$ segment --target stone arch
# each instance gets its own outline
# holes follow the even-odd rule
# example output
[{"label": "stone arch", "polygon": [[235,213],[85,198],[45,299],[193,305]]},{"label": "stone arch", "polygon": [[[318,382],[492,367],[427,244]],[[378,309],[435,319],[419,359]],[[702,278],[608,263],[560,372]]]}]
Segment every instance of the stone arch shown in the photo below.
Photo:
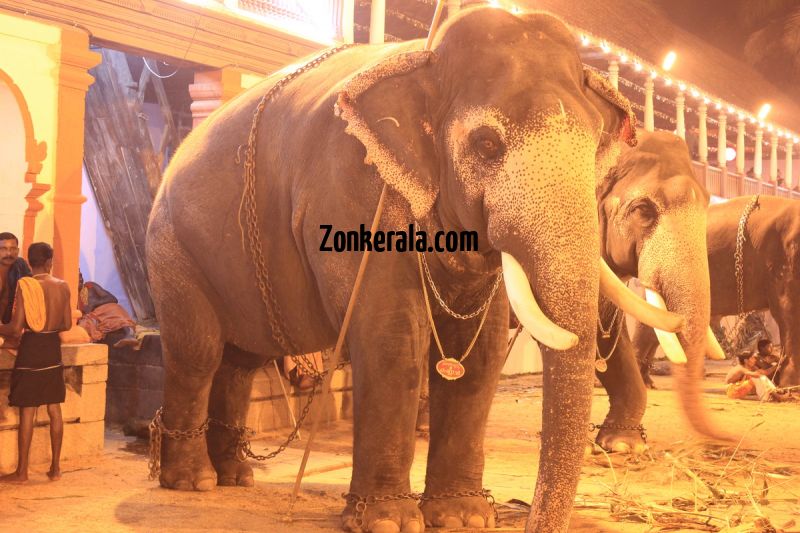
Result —
[{"label": "stone arch", "polygon": [[[25,194],[26,207],[22,225],[21,246],[24,251],[33,242],[36,216],[44,208],[39,198],[51,188],[50,184],[40,183],[38,179],[47,153],[47,144],[43,142],[38,142],[35,137],[32,117],[22,90],[6,72],[0,69],[0,106],[13,108],[15,102],[18,119],[21,123],[24,134],[24,184],[30,184],[30,188]],[[14,135],[13,127],[9,130],[11,135]],[[11,169],[12,174],[16,170]]]}]

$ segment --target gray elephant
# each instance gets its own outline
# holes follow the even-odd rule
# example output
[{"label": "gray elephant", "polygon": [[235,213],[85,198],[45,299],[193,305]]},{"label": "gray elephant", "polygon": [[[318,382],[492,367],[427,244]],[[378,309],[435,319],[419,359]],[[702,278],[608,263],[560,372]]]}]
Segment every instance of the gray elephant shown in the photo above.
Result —
[{"label": "gray elephant", "polygon": [[[668,357],[675,363],[676,389],[687,417],[694,429],[707,436],[722,437],[721,433],[712,427],[701,401],[699,384],[706,354],[720,358],[721,350],[709,330],[709,280],[705,230],[709,194],[694,175],[687,145],[680,137],[668,132],[641,133],[639,144],[623,153],[598,190],[602,254],[607,263],[622,280],[637,277],[645,289],[648,299],[686,317],[686,327],[678,335],[655,331],[646,325],[653,350],[660,342]],[[641,452],[645,447],[644,430],[640,425],[646,406],[646,390],[622,313],[606,299],[601,299],[598,330],[597,375],[609,394],[610,410],[595,441],[607,450]]]},{"label": "gray elephant", "polygon": [[[776,381],[782,386],[800,385],[800,201],[767,196],[744,196],[711,206],[708,211],[707,245],[710,274],[711,313],[714,318],[738,314],[739,309],[735,254],[738,228],[746,209],[753,202],[752,210],[746,218],[742,252],[743,312],[769,310],[779,327],[781,344],[785,357]],[[655,350],[653,337],[645,330],[636,341],[643,374],[649,380],[649,365]]]},{"label": "gray elephant", "polygon": [[[509,299],[526,327],[546,345],[542,458],[529,528],[536,531],[565,531],[578,480],[590,407],[598,283],[622,306],[663,328],[677,330],[683,321],[670,313],[645,309],[616,279],[600,279],[595,182],[617,157],[620,142],[632,139],[633,126],[627,101],[599,78],[583,70],[572,36],[562,23],[544,14],[517,16],[498,9],[467,10],[441,28],[429,52],[418,42],[331,50],[292,75],[281,72],[242,95],[210,117],[186,139],[172,161],[154,203],[147,234],[148,269],[162,337],[166,373],[160,484],[178,490],[209,490],[215,485],[253,485],[252,470],[234,458],[238,430],[245,420],[253,370],[286,353],[309,353],[335,344],[362,254],[322,252],[325,225],[346,232],[370,224],[384,183],[390,186],[380,230],[403,232],[413,223],[429,232],[476,230],[480,252],[427,253],[430,282],[424,279],[418,253],[374,253],[346,336],[354,383],[354,455],[350,497],[343,513],[343,527],[352,530],[419,532],[427,525],[485,527],[494,524],[489,506],[481,495],[484,429],[506,346]],[[413,460],[420,366],[430,361],[430,443],[423,505],[398,496],[410,492],[409,471]],[[434,283],[444,301],[463,314],[488,303],[483,327],[447,316],[436,300],[423,297],[422,283]],[[461,357],[463,377],[449,382],[434,370],[447,353],[451,371]],[[502,264],[507,291],[490,298]],[[444,349],[441,353],[430,340],[434,323]],[[206,417],[215,421],[202,439]],[[426,304],[433,308],[432,324],[426,315]]]}]

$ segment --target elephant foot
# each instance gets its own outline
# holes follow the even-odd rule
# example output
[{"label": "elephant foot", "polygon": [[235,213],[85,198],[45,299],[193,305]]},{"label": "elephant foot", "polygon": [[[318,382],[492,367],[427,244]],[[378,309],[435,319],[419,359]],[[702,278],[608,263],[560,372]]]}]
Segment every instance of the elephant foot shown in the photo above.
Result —
[{"label": "elephant foot", "polygon": [[422,513],[425,517],[425,524],[432,527],[453,528],[495,528],[495,514],[492,506],[483,495],[459,497],[424,500],[421,506]]},{"label": "elephant foot", "polygon": [[211,491],[217,483],[217,475],[206,452],[205,439],[197,438],[186,440],[176,440],[165,438],[162,443],[162,460],[159,481],[162,487],[176,490],[195,491]]},{"label": "elephant foot", "polygon": [[[634,455],[641,455],[648,449],[647,445],[641,434],[643,430],[635,429],[601,428],[595,441],[602,449],[608,452],[625,453],[630,453]],[[630,424],[631,427],[636,424]]]},{"label": "elephant foot", "polygon": [[209,455],[217,474],[217,484],[221,486],[239,486],[250,487],[254,486],[254,479],[252,467],[244,461],[237,460],[237,456],[243,459],[242,445],[250,435],[242,430],[233,430],[215,423],[209,429],[207,438]]},{"label": "elephant foot", "polygon": [[425,528],[423,516],[414,499],[406,499],[370,502],[354,500],[348,502],[341,516],[343,530],[353,533],[423,533]]},{"label": "elephant foot", "polygon": [[217,485],[222,486],[231,486],[254,487],[254,480],[253,469],[248,463],[239,461],[233,458],[216,458],[212,457],[212,463],[217,474]]},{"label": "elephant foot", "polygon": [[649,374],[643,376],[643,380],[645,385],[648,389],[655,390],[657,390],[655,383],[652,378]]}]

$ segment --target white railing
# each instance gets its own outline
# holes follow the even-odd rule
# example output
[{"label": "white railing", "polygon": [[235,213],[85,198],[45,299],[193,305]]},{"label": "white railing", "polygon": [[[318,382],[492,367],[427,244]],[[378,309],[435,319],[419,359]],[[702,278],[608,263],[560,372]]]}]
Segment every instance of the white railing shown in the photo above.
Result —
[{"label": "white railing", "polygon": [[800,191],[784,188],[767,181],[760,181],[754,178],[744,176],[696,161],[692,161],[693,170],[698,181],[704,185],[709,193],[718,197],[731,198],[738,196],[760,194],[800,200]]}]

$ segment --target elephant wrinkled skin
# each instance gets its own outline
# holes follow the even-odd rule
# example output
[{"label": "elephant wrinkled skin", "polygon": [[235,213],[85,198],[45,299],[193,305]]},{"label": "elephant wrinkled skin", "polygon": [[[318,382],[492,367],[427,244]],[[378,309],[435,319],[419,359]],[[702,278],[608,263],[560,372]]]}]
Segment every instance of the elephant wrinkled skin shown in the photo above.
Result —
[{"label": "elephant wrinkled skin", "polygon": [[[662,295],[667,308],[686,317],[686,326],[676,339],[685,354],[686,364],[674,364],[677,392],[689,421],[698,432],[708,436],[723,437],[711,424],[702,406],[699,387],[707,348],[706,342],[709,323],[709,282],[705,232],[709,195],[694,175],[687,146],[683,140],[670,132],[642,133],[638,146],[624,152],[598,190],[602,251],[607,263],[621,279],[637,277],[642,285]],[[603,358],[608,357],[608,371],[596,373],[609,394],[610,410],[595,441],[606,450],[643,452],[645,444],[639,430],[628,428],[640,425],[646,406],[646,390],[623,315],[617,314],[609,338],[603,338],[598,332],[598,351]],[[602,298],[600,306],[600,319],[604,329],[609,329],[616,309]],[[647,330],[650,340],[656,340],[651,327],[639,324],[636,329]]]},{"label": "elephant wrinkled skin", "polygon": [[[317,351],[335,343],[362,254],[320,252],[321,223],[346,232],[370,223],[384,182],[390,184],[381,230],[404,230],[413,221],[426,230],[477,230],[481,252],[427,254],[432,277],[450,307],[467,313],[484,302],[501,265],[501,251],[518,261],[545,316],[576,336],[577,345],[563,351],[545,350],[542,456],[529,531],[565,531],[577,485],[590,406],[598,288],[598,236],[595,186],[632,132],[624,98],[587,81],[572,36],[563,24],[546,14],[514,15],[499,9],[466,10],[439,30],[431,52],[422,52],[422,42],[356,47],[340,51],[286,84],[266,106],[258,126],[255,199],[273,299],[265,306],[257,289],[248,238],[240,233],[243,170],[236,152],[244,154],[253,113],[260,99],[288,69],[236,98],[192,132],[172,160],[154,204],[147,235],[148,268],[161,330],[166,370],[164,424],[169,429],[198,428],[208,416],[231,425],[244,425],[253,370],[287,352],[275,338],[283,333],[299,354]],[[433,366],[439,358],[425,312],[416,255],[395,252],[372,255],[346,338],[354,380],[354,452],[351,492],[364,497],[409,493],[421,364]],[[508,298],[499,290],[461,379],[450,383],[430,373],[430,439],[425,490],[430,496],[482,488],[484,428],[503,360],[508,320]],[[163,440],[160,484],[166,488],[209,491],[215,484],[252,485],[252,469],[232,456],[236,434],[213,424],[206,439]],[[382,501],[368,505],[360,527],[351,502],[343,511],[343,526],[349,530],[420,531],[427,525],[492,526],[489,504],[478,496],[430,500],[420,509],[413,500]],[[447,354],[460,358],[478,322],[452,319],[431,299],[435,322]]]}]

